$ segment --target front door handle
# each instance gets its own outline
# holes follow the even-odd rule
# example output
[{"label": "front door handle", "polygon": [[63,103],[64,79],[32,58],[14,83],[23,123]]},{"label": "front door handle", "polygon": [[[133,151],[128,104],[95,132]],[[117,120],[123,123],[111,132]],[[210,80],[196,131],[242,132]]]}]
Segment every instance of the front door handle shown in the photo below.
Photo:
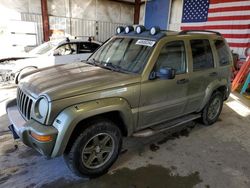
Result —
[{"label": "front door handle", "polygon": [[189,79],[179,79],[181,80],[177,80],[177,84],[184,84],[189,82]]},{"label": "front door handle", "polygon": [[213,73],[209,73],[209,76],[217,76],[219,74],[216,72],[211,72]]}]

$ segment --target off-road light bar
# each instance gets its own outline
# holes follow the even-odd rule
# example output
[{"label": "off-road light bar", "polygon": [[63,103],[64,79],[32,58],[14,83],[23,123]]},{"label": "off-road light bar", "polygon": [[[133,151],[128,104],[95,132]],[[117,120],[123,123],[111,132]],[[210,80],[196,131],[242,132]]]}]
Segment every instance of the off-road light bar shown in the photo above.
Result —
[{"label": "off-road light bar", "polygon": [[120,26],[116,28],[116,33],[119,34],[123,32],[124,32],[125,28],[121,26]]},{"label": "off-road light bar", "polygon": [[150,34],[153,35],[155,35],[160,32],[160,28],[158,27],[152,27],[150,30]]},{"label": "off-road light bar", "polygon": [[125,31],[125,33],[129,33],[133,31],[134,31],[134,27],[132,26],[126,26]]},{"label": "off-road light bar", "polygon": [[137,34],[139,34],[145,31],[146,29],[144,26],[140,25],[136,26],[136,29],[135,30]]}]

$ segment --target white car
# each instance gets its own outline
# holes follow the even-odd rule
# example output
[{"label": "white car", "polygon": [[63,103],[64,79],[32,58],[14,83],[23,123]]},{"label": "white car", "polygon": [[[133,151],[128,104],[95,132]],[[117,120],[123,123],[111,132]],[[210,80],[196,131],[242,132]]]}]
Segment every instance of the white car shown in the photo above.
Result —
[{"label": "white car", "polygon": [[16,77],[18,81],[18,74],[29,71],[34,69],[47,67],[59,64],[63,64],[70,63],[77,61],[86,60],[101,44],[100,42],[92,41],[85,41],[77,39],[70,40],[66,39],[67,40],[53,41],[46,42],[30,51],[29,54],[29,58],[12,61],[5,63],[0,64],[0,75],[2,71],[2,75],[3,79],[10,80]]}]

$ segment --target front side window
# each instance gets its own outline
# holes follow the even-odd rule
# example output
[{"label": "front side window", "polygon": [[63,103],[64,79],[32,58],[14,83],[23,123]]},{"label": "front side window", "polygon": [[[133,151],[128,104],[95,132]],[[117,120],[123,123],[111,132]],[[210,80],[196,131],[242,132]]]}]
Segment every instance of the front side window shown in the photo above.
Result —
[{"label": "front side window", "polygon": [[221,66],[230,64],[230,56],[229,51],[224,41],[222,40],[215,40],[214,43],[217,50],[218,55],[219,59],[219,63]]},{"label": "front side window", "polygon": [[193,61],[193,70],[196,71],[212,68],[214,67],[214,61],[212,52],[209,40],[203,39],[196,39],[190,41],[191,45]]},{"label": "front side window", "polygon": [[[150,41],[137,39],[131,38],[113,38],[108,42],[104,45],[99,48],[90,58],[89,60],[90,62],[94,62],[103,66],[112,67],[116,70],[132,73],[141,73],[143,70],[145,66],[152,51],[153,47],[155,43],[154,41]],[[146,43],[150,42],[151,46]]]},{"label": "front side window", "polygon": [[62,55],[60,56],[65,55],[71,55],[76,54],[77,50],[77,45],[72,43],[68,43],[70,44],[65,44],[61,46],[56,50],[58,54],[56,55]]},{"label": "front side window", "polygon": [[163,48],[162,48],[156,63],[156,71],[158,71],[162,68],[167,67],[175,69],[177,74],[185,73],[186,71],[186,58],[184,42],[182,41],[175,41],[167,43]]}]

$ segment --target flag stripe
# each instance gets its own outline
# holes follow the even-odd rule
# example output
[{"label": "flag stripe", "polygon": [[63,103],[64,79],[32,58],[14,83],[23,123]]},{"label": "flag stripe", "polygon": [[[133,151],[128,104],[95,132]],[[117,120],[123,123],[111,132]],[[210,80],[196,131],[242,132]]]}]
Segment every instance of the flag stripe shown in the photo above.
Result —
[{"label": "flag stripe", "polygon": [[[241,38],[245,37],[246,39],[246,40],[250,38],[250,30],[215,30],[220,33],[226,38]],[[181,27],[181,30],[185,30],[185,28]],[[246,32],[241,32],[244,31]]]},{"label": "flag stripe", "polygon": [[248,37],[250,33],[250,29],[243,29],[241,30],[215,30],[223,34],[242,34],[240,35],[248,34]]},{"label": "flag stripe", "polygon": [[223,12],[236,11],[241,11],[250,10],[250,6],[236,6],[234,7],[227,7],[213,8],[209,9],[208,13],[209,12],[210,13],[214,13],[221,12],[219,13]]},{"label": "flag stripe", "polygon": [[250,29],[250,24],[248,25],[212,25],[196,26],[182,26],[181,29],[184,30],[203,30],[216,29],[214,30],[221,29],[226,29],[224,30],[229,29]]},{"label": "flag stripe", "polygon": [[244,48],[246,48],[250,47],[250,43],[228,43],[230,47]]},{"label": "flag stripe", "polygon": [[249,43],[250,41],[250,40],[245,39],[233,38],[226,38],[227,41],[231,43]]},{"label": "flag stripe", "polygon": [[248,0],[210,0],[210,4],[215,4],[222,3],[235,2],[250,1]]},{"label": "flag stripe", "polygon": [[[182,26],[197,26],[212,25],[230,25],[239,24],[239,22],[236,20],[230,20],[228,21],[219,21],[207,22],[203,22],[187,23],[182,23]],[[241,25],[246,25],[250,24],[249,20],[241,20],[240,23]]]},{"label": "flag stripe", "polygon": [[241,10],[243,11],[237,11],[223,12],[209,13],[208,12],[208,17],[212,17],[223,16],[236,16],[249,15],[249,11]]},{"label": "flag stripe", "polygon": [[240,6],[248,6],[250,5],[250,1],[242,1],[238,2],[234,2],[226,3],[210,4],[209,7],[210,9],[213,8],[229,7]]},{"label": "flag stripe", "polygon": [[238,16],[240,15],[236,15],[234,16],[224,16],[214,17],[210,17],[209,16],[208,21],[219,21],[234,20],[248,20],[250,24],[250,15]]},{"label": "flag stripe", "polygon": [[223,34],[222,32],[223,37],[226,38],[236,38],[234,39],[240,38],[238,39],[250,38],[250,34]]}]

